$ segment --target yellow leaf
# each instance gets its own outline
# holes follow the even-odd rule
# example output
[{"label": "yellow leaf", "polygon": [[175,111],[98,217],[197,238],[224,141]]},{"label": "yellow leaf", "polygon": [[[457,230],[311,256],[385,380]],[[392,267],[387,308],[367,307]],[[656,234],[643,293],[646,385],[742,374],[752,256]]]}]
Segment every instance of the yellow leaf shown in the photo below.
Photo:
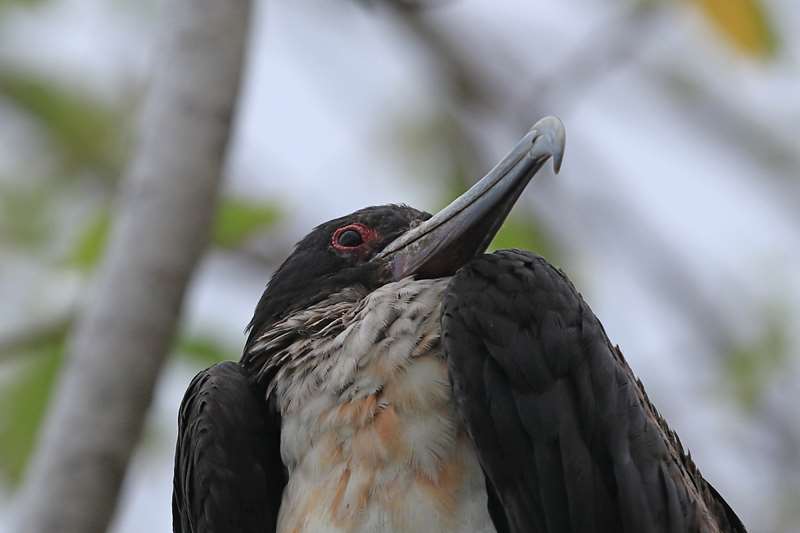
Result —
[{"label": "yellow leaf", "polygon": [[766,11],[760,0],[693,0],[725,38],[741,52],[752,56],[765,57],[774,53],[776,46],[776,40],[768,19]]}]

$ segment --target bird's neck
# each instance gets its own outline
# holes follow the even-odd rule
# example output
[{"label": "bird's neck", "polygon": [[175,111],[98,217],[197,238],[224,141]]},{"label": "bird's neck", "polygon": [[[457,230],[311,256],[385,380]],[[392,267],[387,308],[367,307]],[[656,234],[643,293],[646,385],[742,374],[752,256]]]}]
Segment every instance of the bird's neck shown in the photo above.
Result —
[{"label": "bird's neck", "polygon": [[280,321],[254,341],[247,351],[252,358],[260,361],[260,374],[269,376],[268,393],[274,396],[284,416],[293,413],[321,394],[335,398],[337,402],[346,402],[369,396],[382,388],[394,372],[403,368],[412,357],[438,348],[441,298],[449,278],[430,280],[406,279],[382,286],[369,294],[358,288],[348,288],[309,308],[300,310]]}]

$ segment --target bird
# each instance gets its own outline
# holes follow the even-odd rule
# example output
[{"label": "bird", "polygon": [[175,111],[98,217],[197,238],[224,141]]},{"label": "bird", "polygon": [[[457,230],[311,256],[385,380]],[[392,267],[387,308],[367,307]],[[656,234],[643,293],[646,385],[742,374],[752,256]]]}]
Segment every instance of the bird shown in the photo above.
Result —
[{"label": "bird", "polygon": [[435,215],[400,204],[369,207],[319,225],[302,240],[272,276],[255,309],[241,360],[220,363],[200,372],[190,383],[179,409],[172,506],[175,533],[270,532],[459,532],[466,533],[679,532],[742,533],[747,531],[737,515],[700,472],[678,438],[649,399],[617,345],[612,344],[597,317],[564,273],[530,250],[485,251],[523,190],[549,159],[557,173],[564,155],[565,129],[559,118],[542,118],[483,179]]}]

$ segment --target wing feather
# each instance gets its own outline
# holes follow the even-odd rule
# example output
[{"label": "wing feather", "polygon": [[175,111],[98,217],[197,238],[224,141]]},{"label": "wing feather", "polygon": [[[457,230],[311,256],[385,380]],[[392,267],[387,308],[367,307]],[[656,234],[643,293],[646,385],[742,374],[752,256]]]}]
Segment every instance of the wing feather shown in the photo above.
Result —
[{"label": "wing feather", "polygon": [[277,414],[268,409],[263,393],[253,384],[242,367],[235,362],[224,362],[202,371],[192,381],[181,404],[176,452],[172,506],[173,510],[173,528],[176,533],[261,533],[275,531],[282,492],[286,482],[286,471],[280,459],[280,421]]},{"label": "wing feather", "polygon": [[518,532],[744,532],[745,528],[712,486],[704,480],[674,434],[654,408],[619,350],[610,343],[600,323],[564,274],[530,252],[502,251],[475,259],[453,277],[446,294],[442,318],[443,338],[456,404],[476,448],[488,482],[490,510],[498,530]]}]

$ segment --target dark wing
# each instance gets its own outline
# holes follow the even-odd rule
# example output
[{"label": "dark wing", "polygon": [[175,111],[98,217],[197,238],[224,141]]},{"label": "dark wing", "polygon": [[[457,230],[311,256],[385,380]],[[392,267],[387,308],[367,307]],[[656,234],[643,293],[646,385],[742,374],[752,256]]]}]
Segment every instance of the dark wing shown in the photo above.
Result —
[{"label": "dark wing", "polygon": [[241,365],[227,361],[200,372],[192,381],[181,404],[176,452],[172,506],[173,510],[173,528],[176,533],[261,533],[275,531],[282,492],[286,482],[286,470],[280,459],[280,418],[268,409],[262,393],[254,386]]},{"label": "dark wing", "polygon": [[716,491],[705,481],[647,397],[619,350],[611,345],[599,321],[563,273],[532,253],[504,251],[476,258],[456,274],[448,287],[442,317],[443,341],[458,409],[474,442],[487,479],[490,513],[499,532],[708,532],[745,532],[744,526]]}]

